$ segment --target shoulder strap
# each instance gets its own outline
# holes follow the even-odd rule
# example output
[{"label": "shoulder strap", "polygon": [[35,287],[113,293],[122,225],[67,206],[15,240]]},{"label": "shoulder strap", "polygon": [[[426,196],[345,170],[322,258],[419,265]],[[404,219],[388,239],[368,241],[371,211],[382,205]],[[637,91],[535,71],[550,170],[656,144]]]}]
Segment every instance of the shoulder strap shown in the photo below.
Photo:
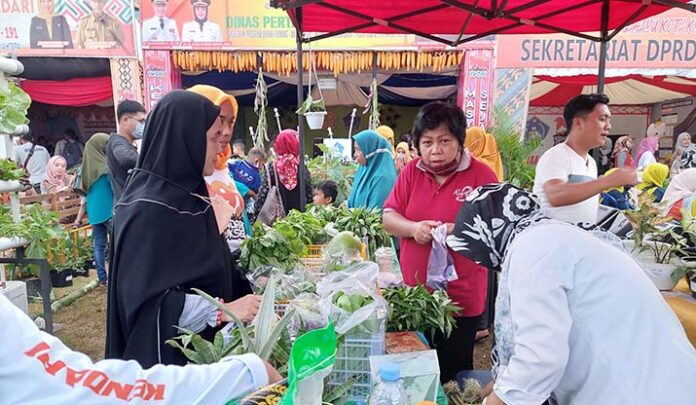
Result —
[{"label": "shoulder strap", "polygon": [[279,183],[280,185],[278,178],[277,168],[278,167],[274,166],[274,174],[276,187],[279,187]]},{"label": "shoulder strap", "polygon": [[37,144],[33,143],[25,160],[23,164],[23,168],[26,170],[27,169],[27,165],[30,160],[32,157],[35,151],[36,145]]},{"label": "shoulder strap", "polygon": [[268,163],[265,164],[266,172],[266,177],[268,182],[268,186],[269,190],[271,189],[273,185],[271,180],[270,171],[270,164]]}]

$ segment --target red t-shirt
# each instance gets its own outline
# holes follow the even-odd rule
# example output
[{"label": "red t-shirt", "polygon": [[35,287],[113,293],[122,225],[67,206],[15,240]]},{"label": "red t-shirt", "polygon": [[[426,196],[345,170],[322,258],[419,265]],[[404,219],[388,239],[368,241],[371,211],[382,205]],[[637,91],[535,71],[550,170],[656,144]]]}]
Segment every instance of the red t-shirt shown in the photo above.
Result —
[{"label": "red t-shirt", "polygon": [[[494,172],[486,165],[472,157],[470,166],[465,170],[459,171],[452,175],[440,186],[431,175],[416,167],[418,159],[410,162],[399,176],[393,189],[385,203],[384,208],[393,210],[411,221],[434,220],[453,224],[467,194],[478,186],[498,182]],[[479,315],[484,312],[487,286],[487,270],[461,255],[450,250],[459,279],[449,283],[447,292],[456,304],[463,308],[460,315],[468,317]],[[425,285],[429,258],[432,246],[417,244],[413,238],[400,238],[400,263],[405,284],[412,286],[419,284]]]}]

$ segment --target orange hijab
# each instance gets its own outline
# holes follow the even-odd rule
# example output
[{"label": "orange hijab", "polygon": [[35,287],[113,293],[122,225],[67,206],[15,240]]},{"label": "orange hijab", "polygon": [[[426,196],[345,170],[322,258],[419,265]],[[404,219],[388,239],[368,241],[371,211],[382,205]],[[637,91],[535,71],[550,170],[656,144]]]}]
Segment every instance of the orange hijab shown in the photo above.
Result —
[{"label": "orange hijab", "polygon": [[504,171],[502,162],[495,138],[480,127],[475,126],[466,129],[465,146],[474,156],[492,169],[497,177],[498,181],[503,181],[504,177]]}]

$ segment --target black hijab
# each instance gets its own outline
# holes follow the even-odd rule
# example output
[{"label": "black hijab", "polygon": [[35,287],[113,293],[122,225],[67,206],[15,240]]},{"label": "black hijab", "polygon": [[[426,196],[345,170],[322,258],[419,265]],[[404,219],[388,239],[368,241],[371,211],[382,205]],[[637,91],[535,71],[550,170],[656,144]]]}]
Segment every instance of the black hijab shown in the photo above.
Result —
[{"label": "black hijab", "polygon": [[[110,269],[106,352],[107,358],[136,359],[144,368],[157,364],[185,364],[185,359],[178,351],[163,343],[178,334],[175,327],[183,310],[185,296],[194,286],[229,302],[249,292],[249,288],[232,279],[243,280],[233,265],[229,250],[218,230],[212,207],[199,196],[208,197],[203,174],[206,152],[206,132],[219,115],[219,108],[202,96],[187,91],[174,91],[164,96],[151,113],[145,128],[141,154],[120,201],[115,207],[112,265]],[[210,335],[213,331],[209,327],[202,335]]]}]

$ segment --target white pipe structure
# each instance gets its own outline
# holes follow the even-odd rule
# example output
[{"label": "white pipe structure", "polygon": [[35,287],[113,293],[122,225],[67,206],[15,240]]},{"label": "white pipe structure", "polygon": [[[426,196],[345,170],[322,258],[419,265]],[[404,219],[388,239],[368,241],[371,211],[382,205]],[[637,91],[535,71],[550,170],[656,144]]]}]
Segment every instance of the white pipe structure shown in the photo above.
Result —
[{"label": "white pipe structure", "polygon": [[18,75],[24,73],[24,67],[22,63],[15,59],[11,59],[6,57],[0,57],[0,72],[10,75]]}]

